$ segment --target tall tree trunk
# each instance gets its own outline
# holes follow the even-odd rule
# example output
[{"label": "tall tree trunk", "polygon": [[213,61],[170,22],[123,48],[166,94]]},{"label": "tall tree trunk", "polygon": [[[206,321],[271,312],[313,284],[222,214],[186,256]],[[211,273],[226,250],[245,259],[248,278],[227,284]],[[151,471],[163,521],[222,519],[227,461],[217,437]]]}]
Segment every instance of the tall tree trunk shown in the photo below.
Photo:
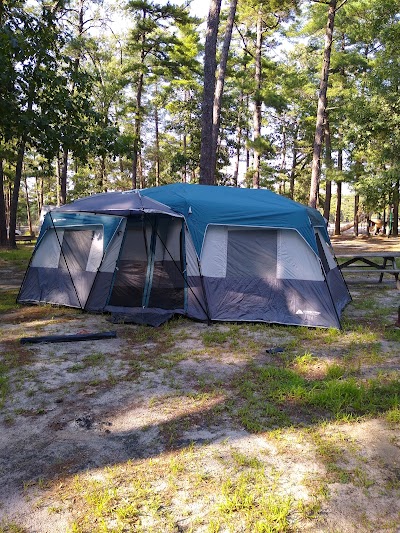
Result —
[{"label": "tall tree trunk", "polygon": [[[67,183],[68,171],[69,149],[65,144],[62,148],[63,158],[63,162],[61,171],[60,176],[60,181],[59,183],[60,187],[59,204],[65,205],[67,201]],[[84,7],[85,0],[79,0],[78,24],[77,31],[78,39],[82,39],[81,38],[84,32],[84,19],[85,5]],[[76,76],[78,73],[80,64],[81,56],[81,51],[79,51],[78,55],[74,61],[74,69]],[[74,93],[75,89],[75,82],[72,82],[71,93]]]},{"label": "tall tree trunk", "polygon": [[244,97],[242,89],[240,93],[239,106],[239,112],[237,116],[236,133],[236,149],[234,162],[233,181],[235,187],[239,186],[238,185],[238,181],[240,160],[240,156],[242,147],[242,137],[243,133],[241,124],[242,116],[242,109]]},{"label": "tall tree trunk", "polygon": [[159,129],[159,123],[158,108],[156,104],[155,109],[155,144],[156,148],[155,161],[155,185],[158,186],[160,185],[160,152]]},{"label": "tall tree trunk", "polygon": [[187,137],[186,133],[184,133],[183,138],[183,144],[184,164],[184,169],[182,178],[182,182],[185,183],[187,182],[188,173],[187,156]]},{"label": "tall tree trunk", "polygon": [[139,148],[138,157],[138,175],[139,187],[142,189],[146,188],[146,184],[145,182],[143,168],[143,161],[141,151]]},{"label": "tall tree trunk", "polygon": [[332,190],[332,184],[329,178],[329,171],[333,168],[331,138],[329,118],[327,112],[325,112],[325,126],[324,130],[325,142],[325,158],[327,174],[326,181],[326,190],[324,206],[324,212],[323,217],[329,222],[331,204]]},{"label": "tall tree trunk", "polygon": [[354,235],[357,236],[359,235],[359,194],[356,193],[354,199]]},{"label": "tall tree trunk", "polygon": [[103,192],[107,192],[106,175],[106,157],[103,153],[100,157],[100,161],[98,178],[98,182],[97,186],[98,192],[102,193]]},{"label": "tall tree trunk", "polygon": [[22,173],[26,142],[27,140],[26,135],[23,135],[19,144],[15,174],[14,182],[10,207],[9,235],[9,244],[11,248],[16,248],[15,232],[16,228],[17,214],[19,195]]},{"label": "tall tree trunk", "polygon": [[[250,139],[250,132],[248,124],[246,127],[246,174],[250,167],[250,150],[248,142]],[[246,97],[246,107],[247,113],[249,113],[250,105],[250,101],[249,94],[247,94]]]},{"label": "tall tree trunk", "polygon": [[231,0],[230,8],[227,23],[222,50],[215,89],[213,112],[212,135],[211,166],[212,171],[215,176],[216,172],[217,153],[219,130],[220,130],[221,114],[222,98],[226,74],[228,58],[233,26],[236,13],[237,3],[238,0]]},{"label": "tall tree trunk", "polygon": [[221,0],[211,0],[207,24],[204,59],[204,81],[201,122],[201,142],[200,165],[200,175],[199,184],[215,185],[215,174],[212,168],[213,126],[213,115],[215,88],[216,58],[216,53]]},{"label": "tall tree trunk", "polygon": [[335,223],[335,227],[334,234],[336,235],[340,235],[341,233],[341,221],[340,219],[341,215],[341,211],[342,189],[342,182],[338,181],[336,182],[337,190],[337,203],[336,208]]},{"label": "tall tree trunk", "polygon": [[56,189],[56,203],[59,208],[60,205],[60,193],[61,173],[61,157],[59,153],[57,156],[57,170]]},{"label": "tall tree trunk", "polygon": [[240,125],[238,125],[237,128],[237,141],[236,152],[234,161],[233,182],[234,186],[237,187],[238,185],[239,168],[242,138],[242,129]]},{"label": "tall tree trunk", "polygon": [[[182,140],[183,146],[184,165],[183,169],[182,182],[185,183],[187,182],[190,175],[188,167],[187,154],[187,146],[188,136],[186,132],[187,131],[184,131]],[[184,100],[186,104],[189,101],[190,97],[189,93],[186,89],[184,92]]]},{"label": "tall tree trunk", "polygon": [[399,208],[399,191],[400,183],[398,179],[393,190],[393,222],[392,235],[397,237],[399,234],[398,228]]},{"label": "tall tree trunk", "polygon": [[[335,226],[335,235],[341,235],[340,221],[341,223],[341,214],[342,192],[342,184],[341,180],[336,182],[337,188],[337,203],[336,207]],[[337,167],[340,172],[343,170],[343,152],[341,148],[338,151],[338,160]]]},{"label": "tall tree trunk", "polygon": [[65,205],[67,201],[67,184],[68,162],[68,157],[69,153],[68,149],[64,147],[62,155],[62,162],[60,174],[60,192],[59,201],[60,205]]},{"label": "tall tree trunk", "polygon": [[282,135],[282,146],[281,157],[280,172],[281,178],[279,182],[279,194],[285,194],[286,190],[285,189],[285,178],[283,177],[286,173],[286,165],[287,147],[287,143],[286,126],[284,122],[283,124]]},{"label": "tall tree trunk", "polygon": [[297,161],[298,151],[298,138],[299,126],[297,125],[294,132],[293,142],[292,155],[292,163],[290,172],[289,185],[289,197],[294,200],[295,183],[297,166],[298,160]]},{"label": "tall tree trunk", "polygon": [[329,4],[327,25],[326,27],[323,63],[320,81],[320,85],[317,112],[316,127],[313,148],[313,156],[309,204],[311,207],[316,208],[318,204],[320,176],[321,174],[321,155],[324,133],[324,124],[325,112],[327,104],[327,93],[330,61],[333,38],[334,23],[337,3],[337,0],[330,0]]},{"label": "tall tree trunk", "polygon": [[260,8],[257,19],[255,62],[255,98],[254,105],[253,126],[254,134],[253,132],[254,148],[254,160],[253,165],[254,169],[253,176],[253,188],[260,188],[260,149],[258,145],[261,135],[261,112],[262,108],[261,91],[261,78],[262,74],[261,61],[261,54],[263,37],[262,24],[262,12]]},{"label": "tall tree trunk", "polygon": [[6,246],[8,242],[7,230],[6,211],[4,184],[4,182],[3,159],[0,158],[0,246]]},{"label": "tall tree trunk", "polygon": [[25,198],[27,215],[27,219],[29,231],[29,235],[33,235],[32,221],[31,216],[31,210],[29,196],[28,186],[27,182],[26,175],[24,175],[24,180]]},{"label": "tall tree trunk", "polygon": [[[137,189],[138,177],[139,151],[140,149],[141,123],[141,103],[143,88],[144,76],[142,71],[139,76],[137,89],[136,94],[136,103],[134,127],[134,135],[132,155],[132,188]],[[142,57],[142,64],[144,61],[144,57]]]},{"label": "tall tree trunk", "polygon": [[37,210],[39,216],[43,205],[44,194],[43,187],[43,177],[36,177],[35,181],[36,187]]}]

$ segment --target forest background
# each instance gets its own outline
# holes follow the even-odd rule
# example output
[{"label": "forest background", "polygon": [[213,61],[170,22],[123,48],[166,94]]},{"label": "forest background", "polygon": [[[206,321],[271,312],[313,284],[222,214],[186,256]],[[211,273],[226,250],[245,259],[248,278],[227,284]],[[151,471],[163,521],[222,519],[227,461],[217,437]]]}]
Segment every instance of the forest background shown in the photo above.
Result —
[{"label": "forest background", "polygon": [[[189,2],[175,4],[143,0],[120,3],[95,0],[0,0],[0,245],[15,246],[15,228],[23,223],[31,234],[43,205],[59,205],[93,193],[156,186],[178,181],[246,187],[266,187],[301,202],[317,206],[328,220],[335,221],[335,233],[340,233],[340,222],[354,216],[356,233],[361,215],[369,218],[373,212],[393,221],[392,234],[398,235],[400,143],[400,51],[400,8],[394,0],[247,0],[210,0],[207,21],[194,16]],[[342,185],[353,194],[343,202]]]}]

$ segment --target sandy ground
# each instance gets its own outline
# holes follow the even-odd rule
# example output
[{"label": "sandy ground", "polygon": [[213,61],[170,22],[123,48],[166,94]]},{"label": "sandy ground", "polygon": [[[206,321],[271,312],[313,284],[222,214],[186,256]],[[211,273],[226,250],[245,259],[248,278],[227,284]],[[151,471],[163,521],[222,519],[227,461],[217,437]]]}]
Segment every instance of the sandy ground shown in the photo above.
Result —
[{"label": "sandy ground", "polygon": [[[215,405],[227,403],[226,387],[221,387],[221,393],[199,399],[199,383],[229,383],[255,358],[259,364],[271,362],[265,348],[288,344],[294,338],[286,328],[249,331],[255,347],[250,354],[227,350],[214,352],[205,348],[203,333],[210,330],[208,325],[182,320],[170,324],[169,334],[173,334],[174,341],[164,344],[136,326],[110,324],[106,317],[48,308],[23,307],[2,316],[0,327],[0,352],[4,358],[12,357],[16,360],[9,375],[9,387],[0,414],[0,531],[17,531],[59,533],[68,531],[77,512],[74,505],[61,506],[55,514],[54,507],[60,504],[59,487],[76,474],[99,475],[105,468],[139,460],[154,459],[174,450],[185,450],[194,443],[198,462],[213,475],[226,466],[215,460],[234,449],[244,454],[262,458],[271,470],[280,472],[279,490],[297,500],[307,501],[316,497],[309,485],[326,479],[328,494],[315,518],[299,518],[292,530],[311,531],[400,531],[400,427],[379,417],[346,423],[327,423],[319,429],[326,439],[341,442],[340,465],[350,478],[342,482],[330,478],[329,469],[316,453],[315,440],[288,428],[278,440],[267,433],[251,434],[227,416],[216,419],[210,414]],[[391,278],[378,285],[375,276],[370,276],[362,285],[354,278],[349,284],[354,300],[366,290],[378,304],[393,310],[386,322],[394,324],[399,297]],[[69,343],[20,345],[19,338],[27,336],[82,333],[80,332],[117,331],[116,339]],[[378,237],[373,239],[332,239],[336,252],[370,250],[400,250],[399,240]],[[399,372],[400,354],[398,343],[387,342],[383,348],[387,356],[376,365],[367,364],[360,369],[366,376],[386,372],[392,376]],[[204,526],[193,527],[193,517],[207,514],[207,499],[196,509],[186,510],[192,518],[174,531],[208,531]],[[313,353],[324,362],[340,359],[340,346],[313,346]],[[2,290],[13,288],[20,282],[20,274],[0,268]],[[345,313],[352,318],[362,311],[350,305]],[[176,503],[177,517],[190,503]],[[139,371],[132,360],[142,358],[146,357]],[[227,326],[213,324],[212,329],[224,331]],[[163,531],[149,525],[146,531]],[[299,351],[309,349],[305,340]],[[166,437],[174,432],[173,442]]]}]

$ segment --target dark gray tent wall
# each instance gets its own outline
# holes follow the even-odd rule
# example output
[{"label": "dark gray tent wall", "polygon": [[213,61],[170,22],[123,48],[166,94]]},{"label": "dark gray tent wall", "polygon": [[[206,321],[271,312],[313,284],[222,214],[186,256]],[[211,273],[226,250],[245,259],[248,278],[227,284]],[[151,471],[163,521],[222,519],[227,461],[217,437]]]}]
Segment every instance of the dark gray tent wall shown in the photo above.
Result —
[{"label": "dark gray tent wall", "polygon": [[226,321],[260,321],[287,324],[329,327],[340,327],[339,317],[319,258],[296,231],[288,229],[276,229],[210,225],[207,229],[201,259],[201,266],[211,319]]}]

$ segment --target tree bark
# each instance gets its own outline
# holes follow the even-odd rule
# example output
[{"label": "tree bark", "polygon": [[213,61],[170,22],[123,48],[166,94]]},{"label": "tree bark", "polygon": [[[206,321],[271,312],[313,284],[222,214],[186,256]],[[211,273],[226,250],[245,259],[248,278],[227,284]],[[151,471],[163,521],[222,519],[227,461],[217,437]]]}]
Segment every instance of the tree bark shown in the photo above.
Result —
[{"label": "tree bark", "polygon": [[286,117],[284,115],[284,119],[282,131],[282,144],[281,157],[280,172],[281,178],[279,182],[279,194],[285,194],[286,190],[285,185],[286,185],[285,181],[286,181],[283,177],[286,173],[286,168],[287,146],[287,141],[286,126],[285,121]]},{"label": "tree bark", "polygon": [[293,138],[292,159],[292,163],[290,172],[289,183],[289,198],[294,199],[296,172],[298,162],[297,158],[298,154],[298,146],[297,142],[298,140],[299,126],[297,125],[295,129]]},{"label": "tree bark", "polygon": [[0,157],[0,246],[6,246],[8,242],[6,212],[5,194],[4,187],[4,178],[3,165],[3,161]]},{"label": "tree bark", "polygon": [[397,180],[393,192],[393,222],[392,235],[397,237],[399,233],[398,230],[399,205],[399,188],[400,184],[399,180]]},{"label": "tree bark", "polygon": [[260,152],[257,144],[261,136],[261,126],[262,116],[261,118],[262,103],[260,91],[261,91],[261,80],[262,76],[261,59],[261,54],[263,38],[262,23],[262,12],[260,8],[257,19],[256,40],[255,63],[255,95],[253,121],[253,140],[255,144],[254,151],[254,157],[253,166],[254,170],[253,175],[253,188],[260,188]]},{"label": "tree bark", "polygon": [[243,89],[240,93],[239,106],[239,111],[237,116],[236,133],[236,149],[234,162],[233,181],[235,188],[238,184],[240,157],[242,146],[242,141],[243,131],[241,123],[242,119],[242,111],[244,98]]},{"label": "tree bark", "polygon": [[24,176],[25,199],[26,203],[27,219],[29,231],[29,235],[33,235],[32,221],[31,216],[31,210],[29,196],[28,186],[26,176]]},{"label": "tree bark", "polygon": [[213,126],[213,114],[215,90],[216,54],[219,20],[221,5],[221,0],[211,0],[207,24],[204,59],[204,81],[201,122],[201,142],[200,165],[200,177],[199,184],[215,185],[215,174],[212,168]]},{"label": "tree bark", "polygon": [[97,188],[99,193],[107,192],[106,175],[106,157],[103,153],[100,157],[100,162],[99,160],[100,165],[99,170],[98,184]]},{"label": "tree bark", "polygon": [[[63,162],[61,171],[60,176],[60,180],[59,184],[60,188],[59,204],[65,205],[67,201],[67,187],[68,167],[69,151],[68,147],[64,146],[62,147],[63,157]],[[84,6],[85,0],[80,0],[79,3],[78,24],[78,28],[77,33],[79,39],[81,38],[84,32]],[[74,62],[74,69],[75,73],[78,73],[81,57],[80,51]],[[72,83],[71,92],[73,93],[75,90],[75,82]]]},{"label": "tree bark", "polygon": [[159,121],[158,108],[156,104],[155,109],[155,144],[156,148],[155,161],[155,185],[158,186],[160,185],[160,151],[159,128]]},{"label": "tree bark", "polygon": [[357,236],[359,235],[359,194],[355,194],[354,203],[354,235]]},{"label": "tree bark", "polygon": [[15,175],[13,188],[10,209],[9,236],[9,244],[11,248],[16,248],[15,232],[16,228],[16,222],[18,205],[19,197],[20,186],[22,174],[23,163],[25,152],[26,140],[26,135],[23,136],[19,144],[18,151]]},{"label": "tree bark", "polygon": [[327,93],[331,52],[332,47],[334,23],[337,3],[337,0],[330,0],[329,4],[327,25],[326,26],[324,54],[320,82],[315,135],[313,147],[313,156],[309,204],[311,207],[316,208],[318,204],[321,169],[321,154],[324,132],[324,124],[325,112],[327,104]]},{"label": "tree bark", "polygon": [[132,188],[135,189],[137,188],[138,176],[139,152],[140,145],[141,125],[141,103],[143,88],[144,76],[142,71],[139,76],[137,89],[136,94],[136,105],[134,127],[134,135],[132,157]]},{"label": "tree bark", "polygon": [[[340,221],[341,223],[341,214],[342,192],[342,184],[341,180],[336,182],[337,188],[337,203],[336,207],[335,226],[335,235],[341,235]],[[343,152],[341,148],[338,151],[338,162],[337,166],[339,171],[343,171]]]},{"label": "tree bark", "polygon": [[222,98],[224,87],[230,44],[232,35],[232,31],[236,13],[237,3],[238,0],[231,0],[230,8],[225,33],[218,73],[215,89],[213,112],[212,135],[211,168],[214,176],[216,172],[217,153],[219,130],[220,130],[221,114]]},{"label": "tree bark", "polygon": [[44,195],[43,186],[43,177],[38,178],[37,176],[36,178],[36,189],[37,207],[38,215],[40,215],[41,210],[43,206]]},{"label": "tree bark", "polygon": [[146,188],[146,185],[144,177],[143,166],[143,161],[141,151],[139,147],[138,156],[138,175],[139,187],[142,189]]},{"label": "tree bark", "polygon": [[[328,114],[329,113],[325,112],[325,126],[324,130],[325,144],[325,157],[327,173],[333,168],[332,154],[331,137],[329,119]],[[324,206],[324,211],[323,215],[326,220],[329,221],[330,211],[331,205],[332,189],[332,185],[331,181],[327,175],[326,182],[326,190]]]},{"label": "tree bark", "polygon": [[[248,141],[250,140],[250,130],[247,119],[246,122],[246,131],[245,129],[246,140],[245,145],[246,143],[246,175],[250,167],[250,150]],[[246,94],[246,114],[249,114],[250,108],[250,101],[249,94]]]},{"label": "tree bark", "polygon": [[62,163],[60,171],[60,186],[59,205],[65,205],[67,201],[67,184],[68,162],[68,157],[69,153],[69,149],[64,147],[62,155]]}]

